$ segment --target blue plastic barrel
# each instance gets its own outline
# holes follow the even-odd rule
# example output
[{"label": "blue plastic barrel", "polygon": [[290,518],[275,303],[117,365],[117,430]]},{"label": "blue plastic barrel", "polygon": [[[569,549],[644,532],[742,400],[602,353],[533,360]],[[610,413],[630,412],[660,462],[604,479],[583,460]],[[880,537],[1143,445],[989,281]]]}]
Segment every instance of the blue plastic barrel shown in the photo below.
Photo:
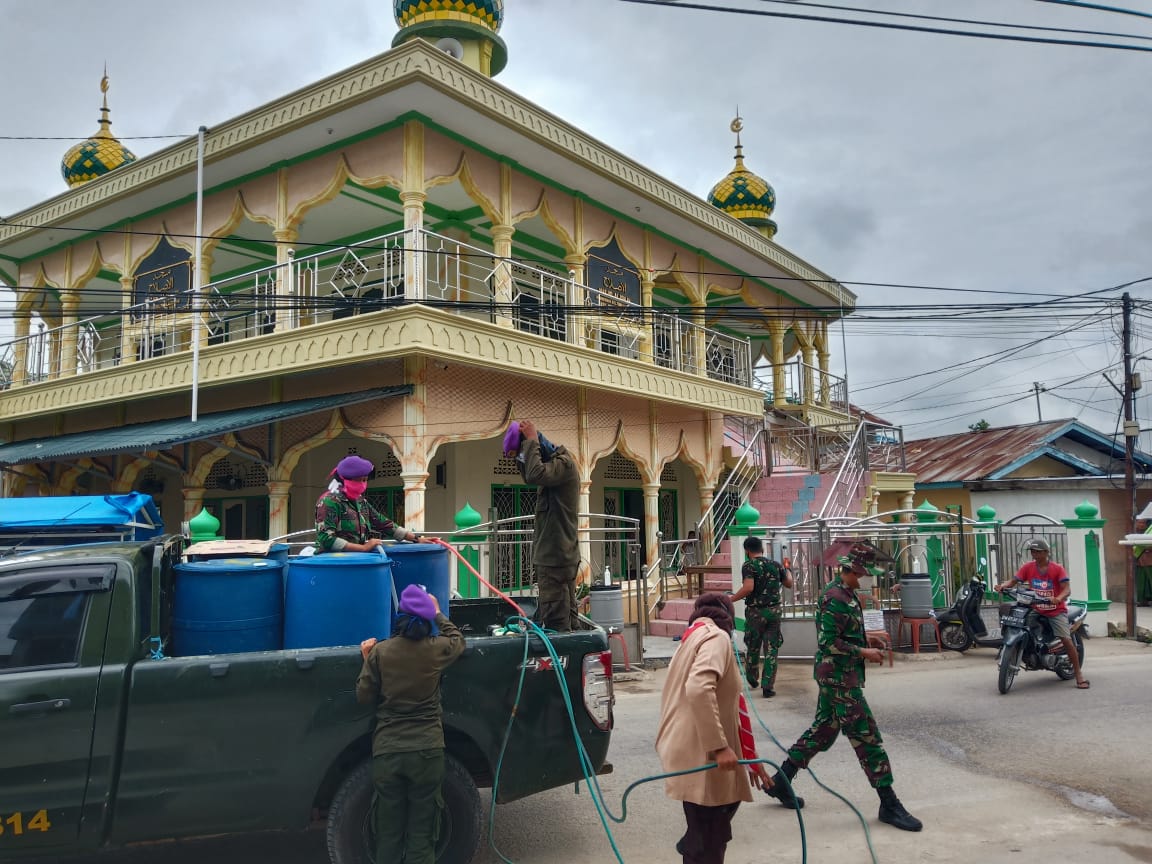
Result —
[{"label": "blue plastic barrel", "polygon": [[395,584],[397,597],[409,584],[421,585],[429,592],[435,595],[444,614],[449,616],[449,606],[451,595],[450,554],[446,548],[437,544],[423,543],[398,543],[388,547],[388,554],[392,561],[392,577]]},{"label": "blue plastic barrel", "polygon": [[176,564],[171,654],[175,656],[186,656],[278,650],[282,647],[283,617],[283,563],[266,558],[229,558]]},{"label": "blue plastic barrel", "polygon": [[290,558],[285,585],[284,647],[289,649],[357,645],[366,638],[387,639],[391,631],[392,566],[389,556],[376,552],[327,552],[308,557],[296,556]]}]

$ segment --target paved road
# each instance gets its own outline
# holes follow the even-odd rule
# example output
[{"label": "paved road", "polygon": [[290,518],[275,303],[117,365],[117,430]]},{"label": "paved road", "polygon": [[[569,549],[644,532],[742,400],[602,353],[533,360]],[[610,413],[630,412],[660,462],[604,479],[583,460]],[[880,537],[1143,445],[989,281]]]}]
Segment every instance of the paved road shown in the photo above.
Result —
[{"label": "paved road", "polygon": [[[879,862],[1008,862],[1089,861],[1093,864],[1127,864],[1152,860],[1152,646],[1098,638],[1087,642],[1085,673],[1093,683],[1090,691],[1077,691],[1050,673],[1021,673],[1009,695],[998,695],[993,652],[986,648],[924,660],[898,659],[894,668],[871,666],[867,691],[892,756],[899,795],[927,827],[920,835],[905,834],[876,821],[876,800],[846,743],[840,741],[811,765],[821,779],[856,804],[865,816]],[[499,849],[517,864],[600,864],[616,861],[586,790],[562,789],[498,808],[495,835]],[[324,864],[322,832],[231,841],[209,841],[136,850],[98,858],[100,864],[250,864],[255,861],[283,864]],[[618,772],[601,780],[606,799],[616,808],[628,783],[660,769],[652,748],[663,672],[618,685],[617,728],[610,757]],[[623,860],[631,864],[679,861],[671,847],[683,827],[680,807],[665,799],[659,784],[647,784],[629,797],[627,823],[612,826]],[[802,775],[797,782],[810,803],[804,814],[808,861],[847,864],[871,862],[861,824],[847,807]],[[728,863],[801,862],[802,846],[795,816],[764,797],[738,812]],[[808,665],[797,663],[782,668],[775,700],[754,699],[766,722],[786,746],[810,723],[816,693]],[[499,857],[485,848],[476,864],[497,864]],[[761,731],[761,753],[772,759],[772,745]],[[97,864],[88,857],[65,864]]]}]

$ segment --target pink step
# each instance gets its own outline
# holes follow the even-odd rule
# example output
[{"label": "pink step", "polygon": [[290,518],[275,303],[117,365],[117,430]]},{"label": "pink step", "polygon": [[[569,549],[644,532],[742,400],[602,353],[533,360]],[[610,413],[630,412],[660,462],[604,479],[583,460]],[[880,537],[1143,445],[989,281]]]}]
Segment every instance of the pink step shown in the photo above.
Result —
[{"label": "pink step", "polygon": [[656,620],[651,622],[651,634],[655,636],[673,637],[682,635],[687,626],[685,621]]},{"label": "pink step", "polygon": [[659,615],[660,620],[671,621],[681,621],[686,622],[690,616],[694,605],[694,599],[690,598],[676,598],[665,601],[664,607],[660,610]]},{"label": "pink step", "polygon": [[704,587],[705,592],[715,592],[732,591],[732,586],[731,579],[722,577],[710,577],[705,580]]}]

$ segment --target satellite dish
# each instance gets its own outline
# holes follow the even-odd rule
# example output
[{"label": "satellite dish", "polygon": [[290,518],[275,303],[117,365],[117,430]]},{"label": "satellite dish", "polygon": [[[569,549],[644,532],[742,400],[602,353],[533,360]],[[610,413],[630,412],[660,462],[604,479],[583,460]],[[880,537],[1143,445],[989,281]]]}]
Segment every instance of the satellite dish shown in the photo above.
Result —
[{"label": "satellite dish", "polygon": [[457,60],[462,60],[464,53],[464,49],[462,43],[454,38],[446,37],[439,40],[435,45],[436,48],[448,54]]}]

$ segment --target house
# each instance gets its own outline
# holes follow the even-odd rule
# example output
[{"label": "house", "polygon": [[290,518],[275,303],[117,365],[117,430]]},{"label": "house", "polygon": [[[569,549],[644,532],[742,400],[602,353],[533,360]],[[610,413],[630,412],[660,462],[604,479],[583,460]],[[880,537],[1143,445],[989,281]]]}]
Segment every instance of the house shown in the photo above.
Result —
[{"label": "house", "polygon": [[[1106,523],[1102,528],[1108,600],[1124,601],[1126,550],[1117,543],[1128,532],[1124,480],[1124,443],[1101,433],[1076,420],[1063,419],[906,441],[907,470],[915,474],[917,500],[942,511],[950,507],[970,518],[977,518],[981,508],[991,508],[997,521],[1030,520],[1037,515],[1063,521],[1077,518],[1077,507],[1086,501]],[[1145,479],[1152,470],[1152,456],[1138,452],[1134,456],[1136,474]],[[1152,498],[1152,481],[1138,480],[1137,508]]]}]

